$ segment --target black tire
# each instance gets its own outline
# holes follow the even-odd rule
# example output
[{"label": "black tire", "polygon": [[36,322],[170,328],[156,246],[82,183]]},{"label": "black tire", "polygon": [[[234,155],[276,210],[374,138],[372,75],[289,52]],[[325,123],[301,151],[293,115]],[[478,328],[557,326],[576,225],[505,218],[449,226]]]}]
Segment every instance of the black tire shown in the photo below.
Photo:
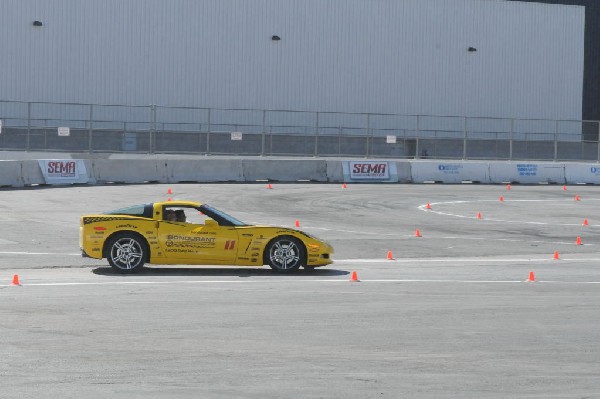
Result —
[{"label": "black tire", "polygon": [[296,238],[289,236],[280,236],[271,241],[266,248],[265,253],[265,262],[274,270],[281,273],[288,273],[296,271],[301,266],[305,265],[306,261],[306,251],[304,246],[301,241]]},{"label": "black tire", "polygon": [[112,268],[119,273],[135,273],[141,270],[147,258],[148,252],[148,247],[144,239],[139,235],[132,233],[119,233],[112,237],[109,241],[107,249],[107,259]]}]

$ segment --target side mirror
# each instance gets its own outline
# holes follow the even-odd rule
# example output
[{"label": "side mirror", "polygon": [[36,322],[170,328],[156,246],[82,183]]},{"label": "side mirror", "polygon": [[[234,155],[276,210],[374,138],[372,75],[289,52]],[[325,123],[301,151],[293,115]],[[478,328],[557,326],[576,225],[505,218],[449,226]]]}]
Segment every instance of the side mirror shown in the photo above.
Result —
[{"label": "side mirror", "polygon": [[205,222],[205,227],[210,228],[217,229],[219,228],[219,224],[214,220],[210,219],[206,219]]}]

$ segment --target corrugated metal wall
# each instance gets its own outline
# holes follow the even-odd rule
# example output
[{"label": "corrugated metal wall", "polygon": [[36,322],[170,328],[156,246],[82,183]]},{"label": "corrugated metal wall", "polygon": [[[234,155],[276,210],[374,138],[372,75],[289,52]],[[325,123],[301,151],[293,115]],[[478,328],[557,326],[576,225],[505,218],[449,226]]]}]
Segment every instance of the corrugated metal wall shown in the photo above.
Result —
[{"label": "corrugated metal wall", "polygon": [[596,0],[510,0],[513,1],[522,1],[552,4],[557,4],[581,6],[585,6],[585,34],[584,38],[585,44],[584,60],[583,95],[583,119],[600,121],[600,1]]},{"label": "corrugated metal wall", "polygon": [[[13,100],[186,106],[482,116],[524,118],[581,119],[585,9],[581,7],[483,0],[51,0],[0,1],[0,100]],[[33,27],[34,19],[44,22],[42,27]],[[281,41],[271,41],[272,34],[280,36]],[[466,51],[471,45],[477,52]]]}]

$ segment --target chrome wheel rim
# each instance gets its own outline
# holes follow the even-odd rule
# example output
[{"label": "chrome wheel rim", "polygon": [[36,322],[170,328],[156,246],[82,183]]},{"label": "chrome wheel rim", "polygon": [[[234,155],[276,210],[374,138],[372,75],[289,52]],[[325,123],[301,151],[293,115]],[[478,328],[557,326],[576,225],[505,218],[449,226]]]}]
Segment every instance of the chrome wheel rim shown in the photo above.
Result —
[{"label": "chrome wheel rim", "polygon": [[142,260],[143,252],[142,248],[139,242],[131,238],[121,238],[114,243],[111,250],[111,257],[114,263],[118,268],[127,270],[135,268]]},{"label": "chrome wheel rim", "polygon": [[281,240],[274,243],[271,247],[269,255],[271,262],[271,264],[275,265],[278,269],[285,270],[292,268],[296,266],[300,260],[300,252],[298,246],[294,242],[285,240]]}]

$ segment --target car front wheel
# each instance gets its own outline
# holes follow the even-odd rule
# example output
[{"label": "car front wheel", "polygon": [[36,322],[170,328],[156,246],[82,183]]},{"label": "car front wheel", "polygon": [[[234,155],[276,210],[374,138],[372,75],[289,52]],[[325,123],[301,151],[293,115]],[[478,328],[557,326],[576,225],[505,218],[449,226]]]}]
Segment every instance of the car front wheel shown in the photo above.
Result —
[{"label": "car front wheel", "polygon": [[134,273],[140,271],[144,265],[147,253],[146,245],[143,239],[137,235],[125,233],[126,234],[120,234],[111,239],[108,250],[108,261],[113,269],[121,273]]},{"label": "car front wheel", "polygon": [[296,270],[305,263],[306,255],[304,247],[300,241],[294,237],[282,236],[275,239],[269,244],[266,250],[267,262],[273,270],[284,273],[291,272]]}]

